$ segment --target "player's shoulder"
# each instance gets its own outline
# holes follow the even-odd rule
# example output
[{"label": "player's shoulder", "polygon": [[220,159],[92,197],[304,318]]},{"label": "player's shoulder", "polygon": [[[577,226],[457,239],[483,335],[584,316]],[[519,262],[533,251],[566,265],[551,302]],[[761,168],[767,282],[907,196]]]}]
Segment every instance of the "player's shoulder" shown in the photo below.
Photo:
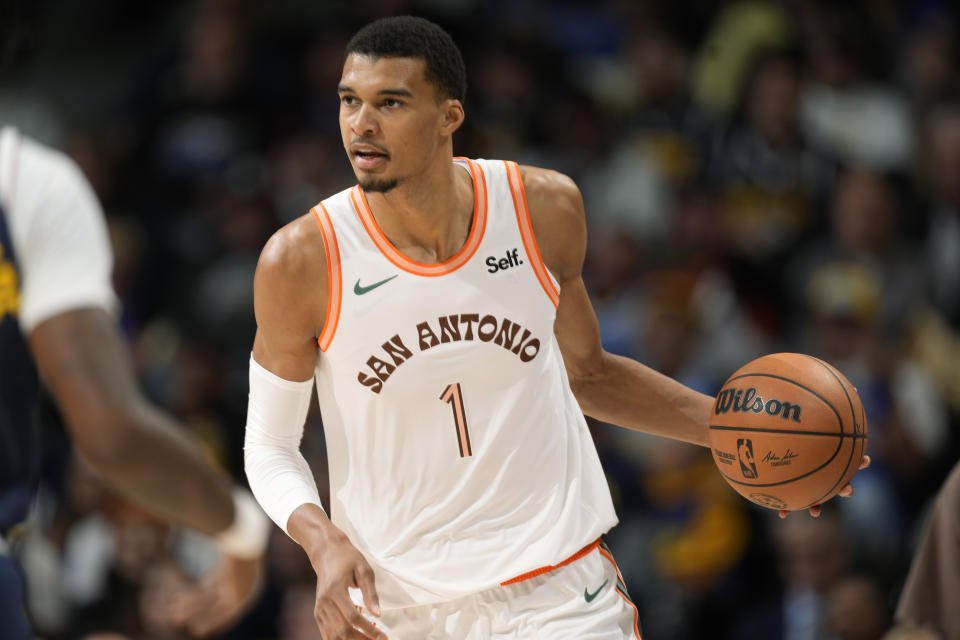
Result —
[{"label": "player's shoulder", "polygon": [[555,170],[527,165],[520,165],[519,169],[531,214],[535,215],[541,211],[557,215],[583,217],[583,202],[580,190],[574,180],[567,175]]},{"label": "player's shoulder", "polygon": [[17,208],[26,210],[32,215],[40,203],[48,201],[59,202],[75,198],[84,200],[83,204],[94,198],[92,190],[79,167],[67,154],[25,135],[16,128],[7,126],[0,130],[0,187],[6,188],[3,200]]},{"label": "player's shoulder", "polygon": [[549,169],[521,165],[520,171],[527,200],[528,210],[533,231],[544,262],[560,281],[579,275],[586,246],[586,226],[582,196],[575,182],[568,175]]},{"label": "player's shoulder", "polygon": [[0,159],[6,171],[13,172],[19,183],[16,187],[43,188],[52,182],[73,182],[82,180],[79,169],[70,157],[61,151],[37,141],[12,127],[3,127],[0,131]]},{"label": "player's shoulder", "polygon": [[258,279],[268,281],[273,284],[315,282],[318,277],[325,280],[327,271],[327,253],[320,227],[313,212],[311,211],[289,222],[273,233],[262,249],[257,268]]}]

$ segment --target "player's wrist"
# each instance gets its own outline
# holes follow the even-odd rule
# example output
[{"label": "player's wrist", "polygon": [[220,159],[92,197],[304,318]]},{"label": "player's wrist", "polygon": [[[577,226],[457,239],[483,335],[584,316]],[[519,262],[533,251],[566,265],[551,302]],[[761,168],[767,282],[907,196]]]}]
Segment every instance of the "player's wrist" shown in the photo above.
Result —
[{"label": "player's wrist", "polygon": [[310,503],[301,506],[292,514],[288,524],[288,531],[290,535],[304,550],[314,567],[323,562],[324,555],[331,549],[345,543],[349,544],[349,540],[344,532],[334,525],[322,508],[317,505]]},{"label": "player's wrist", "polygon": [[270,533],[271,523],[249,491],[236,487],[233,492],[234,510],[234,517],[230,526],[215,536],[218,547],[223,553],[242,558],[256,558],[262,556],[266,549]]}]

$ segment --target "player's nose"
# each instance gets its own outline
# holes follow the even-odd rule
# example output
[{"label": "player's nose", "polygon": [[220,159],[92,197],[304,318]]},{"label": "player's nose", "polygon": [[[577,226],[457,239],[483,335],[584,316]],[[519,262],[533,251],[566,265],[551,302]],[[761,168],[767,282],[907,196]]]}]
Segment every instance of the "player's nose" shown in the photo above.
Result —
[{"label": "player's nose", "polygon": [[350,123],[351,130],[356,137],[364,138],[368,138],[379,132],[379,125],[373,108],[369,104],[364,104],[354,113]]}]

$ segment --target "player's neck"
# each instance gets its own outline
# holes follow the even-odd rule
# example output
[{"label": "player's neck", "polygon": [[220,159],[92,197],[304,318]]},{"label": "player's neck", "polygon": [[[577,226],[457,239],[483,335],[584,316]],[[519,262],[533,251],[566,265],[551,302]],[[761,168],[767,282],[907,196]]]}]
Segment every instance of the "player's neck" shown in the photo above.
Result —
[{"label": "player's neck", "polygon": [[367,194],[367,199],[374,217],[382,232],[401,253],[414,260],[428,264],[443,262],[458,253],[465,243],[471,227],[474,204],[473,186],[470,174],[448,159],[435,170],[407,180],[388,192]]}]

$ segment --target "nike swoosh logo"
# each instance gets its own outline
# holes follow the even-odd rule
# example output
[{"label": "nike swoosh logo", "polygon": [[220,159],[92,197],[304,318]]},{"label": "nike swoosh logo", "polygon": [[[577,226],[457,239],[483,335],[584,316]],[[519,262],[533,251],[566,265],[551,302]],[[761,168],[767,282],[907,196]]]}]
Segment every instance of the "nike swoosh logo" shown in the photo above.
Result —
[{"label": "nike swoosh logo", "polygon": [[400,274],[395,274],[395,275],[380,281],[368,286],[360,286],[360,280],[358,279],[354,287],[354,293],[357,295],[363,295],[384,284],[397,277]]},{"label": "nike swoosh logo", "polygon": [[607,580],[595,591],[592,594],[588,592],[586,587],[584,593],[584,597],[587,603],[592,602],[600,592],[604,588],[608,582]]}]

